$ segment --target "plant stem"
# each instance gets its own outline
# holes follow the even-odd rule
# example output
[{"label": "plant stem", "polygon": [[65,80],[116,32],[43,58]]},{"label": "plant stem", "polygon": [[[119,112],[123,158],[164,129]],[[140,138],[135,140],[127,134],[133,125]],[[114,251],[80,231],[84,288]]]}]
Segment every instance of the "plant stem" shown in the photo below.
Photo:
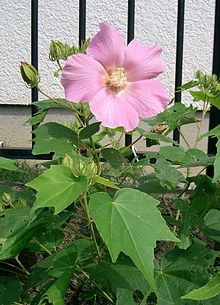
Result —
[{"label": "plant stem", "polygon": [[94,159],[95,162],[97,166],[98,171],[97,175],[99,175],[101,172],[100,164],[99,159],[95,146],[94,142],[92,138],[92,137],[93,136],[89,137],[90,143],[92,147],[92,152]]},{"label": "plant stem", "polygon": [[[7,268],[0,267],[0,270],[4,271],[8,273],[11,273],[17,275],[19,274],[15,271],[6,269]],[[22,273],[21,275],[26,278],[28,278],[27,274],[25,273],[26,274]]]},{"label": "plant stem", "polygon": [[[175,219],[177,222],[179,220],[180,214],[181,211],[178,209],[177,212]],[[173,232],[175,235],[177,227],[175,224],[173,228]]]},{"label": "plant stem", "polygon": [[199,141],[199,136],[200,138],[202,124],[206,114],[208,110],[208,105],[209,105],[205,100],[204,102],[202,113],[202,115],[200,123],[197,124],[198,129],[195,142],[194,146],[194,150],[196,148]]},{"label": "plant stem", "polygon": [[90,218],[88,211],[88,204],[86,194],[83,199],[84,207],[87,218],[88,223],[90,230],[92,239],[94,243],[97,253],[98,257],[101,258],[101,255],[97,242],[94,229],[92,220]]},{"label": "plant stem", "polygon": [[42,244],[35,238],[31,239],[38,245],[46,252],[50,255],[54,254]]},{"label": "plant stem", "polygon": [[178,129],[179,132],[181,137],[182,137],[185,143],[189,149],[191,148],[187,140],[184,135],[181,131],[182,130]]},{"label": "plant stem", "polygon": [[[4,264],[14,268],[21,272],[24,272],[24,270],[12,264],[8,263],[4,261],[3,261],[1,262],[0,263],[3,264]],[[25,272],[25,274],[26,274],[26,273]]]},{"label": "plant stem", "polygon": [[15,259],[25,274],[29,276],[30,274],[24,266],[20,261],[18,256],[19,255],[15,256]]}]

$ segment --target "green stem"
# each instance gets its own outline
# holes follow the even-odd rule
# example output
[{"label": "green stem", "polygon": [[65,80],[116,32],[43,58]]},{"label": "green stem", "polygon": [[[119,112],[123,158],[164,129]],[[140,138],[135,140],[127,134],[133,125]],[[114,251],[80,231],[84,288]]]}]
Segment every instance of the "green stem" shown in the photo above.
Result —
[{"label": "green stem", "polygon": [[209,102],[208,104],[205,100],[204,103],[202,113],[202,115],[200,123],[197,124],[198,129],[195,142],[194,146],[194,150],[196,148],[199,141],[200,136],[201,132],[201,129],[203,121],[208,110],[208,108]]},{"label": "green stem", "polygon": [[[12,264],[8,263],[4,261],[3,261],[1,262],[0,263],[3,264],[4,264],[16,269],[21,272],[24,272],[24,270]],[[26,273],[25,272],[25,274],[26,274]]]},{"label": "green stem", "polygon": [[50,255],[54,254],[42,244],[35,238],[31,239],[38,245],[46,252]]},{"label": "green stem", "polygon": [[[15,271],[11,270],[1,267],[0,266],[0,270],[1,270],[8,273],[11,273],[17,275],[19,274]],[[28,278],[27,274],[25,273],[26,274],[22,273],[21,275],[26,278]]]},{"label": "green stem", "polygon": [[95,234],[93,223],[91,219],[90,218],[88,211],[88,204],[86,194],[83,199],[84,207],[87,218],[88,223],[90,230],[92,239],[95,245],[96,250],[99,258],[101,258],[101,254],[98,246]]},{"label": "green stem", "polygon": [[20,261],[18,256],[19,255],[15,256],[15,259],[25,274],[29,276],[30,274],[24,266]]},{"label": "green stem", "polygon": [[179,132],[181,137],[182,137],[185,143],[189,149],[191,148],[188,141],[187,140],[184,135],[181,131],[182,130],[178,129]]},{"label": "green stem", "polygon": [[101,172],[100,164],[99,159],[95,146],[94,142],[92,138],[92,137],[93,136],[89,137],[89,140],[92,148],[92,152],[94,159],[95,162],[97,166],[98,171],[97,175],[99,175]]},{"label": "green stem", "polygon": [[59,60],[57,60],[57,64],[59,68],[59,71],[62,71],[62,67]]}]

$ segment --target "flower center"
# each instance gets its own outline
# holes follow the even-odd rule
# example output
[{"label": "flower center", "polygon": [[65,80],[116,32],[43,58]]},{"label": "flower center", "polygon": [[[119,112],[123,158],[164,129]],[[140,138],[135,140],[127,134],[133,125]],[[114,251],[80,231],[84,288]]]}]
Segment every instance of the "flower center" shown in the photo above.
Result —
[{"label": "flower center", "polygon": [[106,79],[106,86],[107,86],[111,89],[116,90],[124,88],[126,84],[127,80],[127,78],[124,72],[124,68],[117,68],[114,70],[109,70]]}]

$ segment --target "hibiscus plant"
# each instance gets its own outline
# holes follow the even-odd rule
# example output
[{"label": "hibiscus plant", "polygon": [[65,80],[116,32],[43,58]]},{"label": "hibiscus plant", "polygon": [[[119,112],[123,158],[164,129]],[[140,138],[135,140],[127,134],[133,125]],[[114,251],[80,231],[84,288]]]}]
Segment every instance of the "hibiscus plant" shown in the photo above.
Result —
[{"label": "hibiscus plant", "polygon": [[[0,305],[29,304],[34,305],[47,304],[60,305],[65,304],[172,305],[215,305],[219,304],[220,278],[218,263],[218,252],[220,212],[220,139],[217,143],[217,156],[209,156],[198,147],[199,141],[209,136],[220,138],[220,126],[203,135],[201,129],[206,113],[212,105],[220,109],[220,83],[215,75],[209,76],[197,71],[195,79],[183,85],[179,90],[188,91],[194,101],[203,101],[202,119],[197,119],[195,107],[187,107],[180,103],[170,104],[170,97],[160,82],[155,79],[165,68],[165,63],[161,56],[160,44],[148,48],[135,38],[126,47],[123,34],[110,24],[102,23],[99,32],[90,40],[85,41],[79,48],[53,40],[50,47],[50,59],[58,64],[58,69],[55,73],[64,88],[65,98],[51,97],[41,89],[40,78],[35,68],[26,62],[21,62],[21,74],[26,84],[37,89],[47,99],[34,102],[38,110],[29,122],[33,127],[33,155],[51,155],[52,160],[41,163],[42,173],[20,189],[6,183],[0,187]],[[43,121],[51,108],[62,108],[73,114],[72,124]],[[13,161],[0,157],[0,168],[13,171],[22,171]],[[182,125],[191,124],[196,139],[193,145],[184,135]],[[181,139],[180,144],[172,140],[171,132],[178,129]],[[214,167],[214,179],[205,174],[206,167]],[[123,146],[124,135],[133,136],[131,143]],[[146,147],[144,152],[138,154],[136,148],[139,142]]]}]

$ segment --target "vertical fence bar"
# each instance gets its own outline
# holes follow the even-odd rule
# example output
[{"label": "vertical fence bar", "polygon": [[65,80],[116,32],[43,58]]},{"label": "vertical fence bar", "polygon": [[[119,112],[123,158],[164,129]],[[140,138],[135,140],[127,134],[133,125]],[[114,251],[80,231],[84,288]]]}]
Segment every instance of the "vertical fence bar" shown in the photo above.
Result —
[{"label": "vertical fence bar", "polygon": [[[31,0],[31,63],[38,71],[38,0]],[[37,107],[32,103],[38,100],[38,91],[36,88],[32,88],[31,93],[31,103],[32,101],[31,108],[31,116],[33,116],[37,111]],[[32,126],[32,131],[34,130],[36,126]],[[32,132],[32,139],[34,138],[34,134]],[[32,149],[33,147],[33,140],[32,142]]]},{"label": "vertical fence bar", "polygon": [[[127,43],[128,43],[134,38],[134,34],[135,16],[135,0],[128,0],[128,16],[127,33]],[[132,136],[127,134],[125,136],[125,146],[129,146],[132,142]]]},{"label": "vertical fence bar", "polygon": [[[185,0],[178,0],[178,4],[177,23],[177,30],[176,51],[176,58],[175,79],[175,102],[181,102],[182,95],[181,92],[176,92],[178,87],[182,86],[182,78],[183,58],[183,52],[184,32],[184,20],[185,4]],[[179,134],[178,130],[174,130],[173,135],[173,139],[178,142],[179,142],[180,138],[180,134]]]},{"label": "vertical fence bar", "polygon": [[[215,16],[214,37],[213,58],[213,74],[216,74],[219,78],[220,76],[220,1],[216,0],[215,9]],[[220,122],[220,111],[216,107],[212,106],[210,112],[209,126],[209,130],[210,130],[217,126]],[[208,140],[208,154],[211,155],[215,155],[217,151],[216,147],[217,139],[216,137],[213,138],[209,137]],[[213,166],[209,166],[207,169],[207,175],[213,178],[214,170]]]},{"label": "vertical fence bar", "polygon": [[81,46],[82,42],[85,41],[86,37],[86,0],[79,0],[79,46]]}]

